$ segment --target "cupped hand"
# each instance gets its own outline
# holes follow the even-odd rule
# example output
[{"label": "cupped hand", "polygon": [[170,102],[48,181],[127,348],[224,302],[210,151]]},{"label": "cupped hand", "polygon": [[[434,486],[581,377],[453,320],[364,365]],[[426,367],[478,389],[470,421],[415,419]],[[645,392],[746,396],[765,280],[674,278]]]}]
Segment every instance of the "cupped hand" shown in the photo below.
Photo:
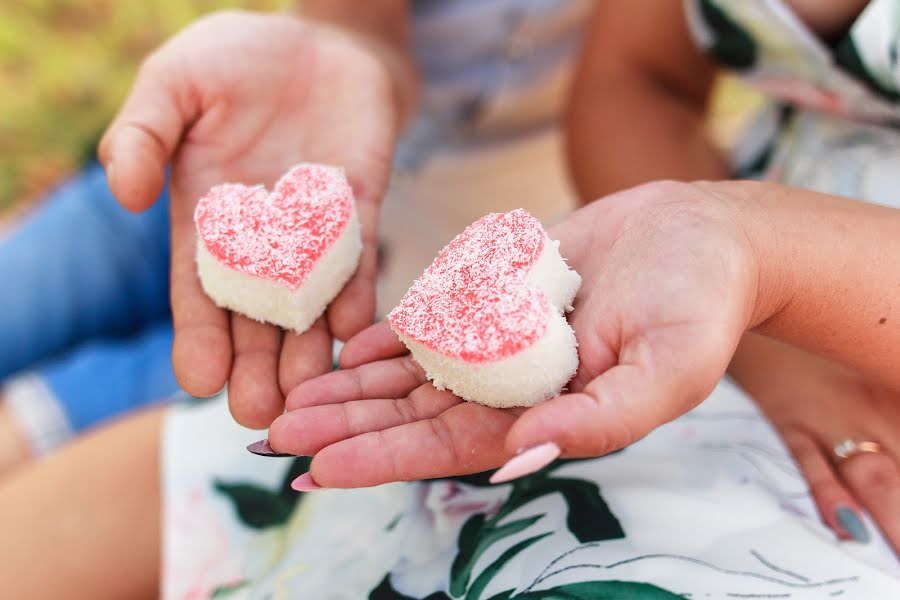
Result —
[{"label": "cupped hand", "polygon": [[[859,515],[860,507],[864,507],[896,551],[900,552],[900,393],[870,381],[854,371],[824,358],[758,335],[748,335],[744,339],[730,369],[732,376],[750,394],[778,431],[793,455],[808,484],[824,521],[843,538],[867,542],[871,536]],[[876,442],[880,447],[881,453],[861,453],[843,460],[836,458],[833,448],[845,439]]]},{"label": "cupped hand", "polygon": [[[332,336],[345,340],[373,321],[377,212],[388,181],[398,118],[391,80],[384,64],[351,36],[292,16],[228,12],[201,19],[171,39],[145,61],[121,110],[105,134],[99,150],[113,192],[125,207],[139,211],[151,205],[163,186],[165,165],[171,163],[171,212],[172,244],[171,293],[175,335],[173,361],[177,377],[184,390],[196,396],[212,395],[229,382],[229,402],[236,421],[251,427],[265,427],[283,410],[283,394],[308,378],[326,372],[331,366]],[[303,160],[344,166],[356,196],[364,246],[358,270],[321,319],[303,335],[294,335],[219,308],[203,293],[196,271],[193,213],[197,200],[213,185],[224,182],[271,185],[291,166]]]},{"label": "cupped hand", "polygon": [[549,233],[561,242],[560,251],[584,279],[569,320],[579,342],[580,366],[566,393],[529,409],[501,410],[466,402],[433,387],[385,324],[378,324],[349,340],[341,355],[342,370],[306,382],[290,392],[286,412],[270,428],[269,441],[274,450],[315,456],[310,473],[316,484],[333,487],[351,487],[475,472],[497,467],[518,451],[554,441],[567,457],[599,456],[626,446],[703,401],[723,374],[742,333],[750,325],[756,301],[757,266],[738,212],[727,199],[717,198],[707,186],[657,182],[610,196],[576,212]]}]

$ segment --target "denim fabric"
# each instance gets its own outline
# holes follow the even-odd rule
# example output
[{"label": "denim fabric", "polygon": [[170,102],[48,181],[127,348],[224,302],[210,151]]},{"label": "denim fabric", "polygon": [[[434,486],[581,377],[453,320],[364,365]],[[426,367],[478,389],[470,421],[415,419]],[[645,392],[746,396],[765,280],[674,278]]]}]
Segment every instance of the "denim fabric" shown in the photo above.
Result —
[{"label": "denim fabric", "polygon": [[26,369],[36,371],[54,392],[76,431],[108,416],[177,391],[170,363],[171,329],[168,295],[169,248],[168,198],[165,192],[150,210],[136,215],[123,209],[112,196],[100,165],[92,164],[52,193],[0,241],[0,281],[6,285],[0,295],[0,380]]}]

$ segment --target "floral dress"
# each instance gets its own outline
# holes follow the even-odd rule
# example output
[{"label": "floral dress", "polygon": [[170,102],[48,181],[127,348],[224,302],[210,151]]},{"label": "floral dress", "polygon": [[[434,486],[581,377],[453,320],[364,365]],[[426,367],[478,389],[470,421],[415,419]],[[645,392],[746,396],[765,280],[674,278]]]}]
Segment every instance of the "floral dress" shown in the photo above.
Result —
[{"label": "floral dress", "polygon": [[[309,458],[277,459],[248,455],[243,446],[261,436],[233,424],[220,397],[198,405],[174,407],[167,416],[163,442],[163,597],[172,598],[439,600],[584,599],[718,599],[753,598],[886,600],[900,597],[900,571],[893,553],[876,533],[870,543],[841,542],[822,524],[804,480],[774,430],[735,385],[724,379],[704,404],[622,451],[598,459],[559,461],[520,481],[490,486],[488,473],[351,490],[324,490],[303,494],[291,491],[289,481],[308,468]],[[738,168],[786,183],[879,202],[892,202],[891,191],[900,189],[900,139],[892,124],[900,121],[898,47],[900,39],[900,0],[873,0],[836,47],[824,47],[779,0],[687,0],[686,8],[696,41],[722,62],[778,97],[736,151]]]},{"label": "floral dress", "polygon": [[829,47],[802,23],[783,0],[687,0],[686,6],[688,21],[697,44],[718,61],[773,98],[735,148],[735,162],[739,175],[754,175],[793,186],[899,207],[900,170],[896,167],[900,152],[900,4],[897,0],[873,0],[856,19],[845,36]]}]

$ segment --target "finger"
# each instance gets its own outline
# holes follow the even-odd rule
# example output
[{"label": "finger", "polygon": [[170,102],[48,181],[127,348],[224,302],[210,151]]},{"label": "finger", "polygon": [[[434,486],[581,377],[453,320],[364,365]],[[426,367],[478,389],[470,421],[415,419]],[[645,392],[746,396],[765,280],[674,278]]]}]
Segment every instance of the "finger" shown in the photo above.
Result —
[{"label": "finger", "polygon": [[223,388],[231,370],[232,358],[232,346],[229,317],[226,311],[217,307],[202,289],[196,272],[195,253],[196,235],[191,211],[193,204],[179,198],[171,204],[172,237],[171,272],[171,299],[175,336],[173,344],[173,364],[177,380],[184,390],[194,396],[210,396]]},{"label": "finger", "polygon": [[286,397],[291,390],[306,381],[329,372],[332,367],[332,336],[323,317],[317,320],[308,330],[299,335],[291,332],[285,332],[280,356],[278,380],[282,394]]},{"label": "finger", "polygon": [[408,352],[406,347],[391,329],[387,321],[382,321],[365,329],[353,337],[343,346],[339,358],[339,362],[342,369],[350,369],[366,363],[400,356]]},{"label": "finger", "polygon": [[[575,375],[567,386],[567,391],[580,392],[599,374],[607,371],[618,363],[619,354],[606,340],[599,336],[592,336],[579,340],[579,364]],[[594,327],[592,320],[596,314],[605,314],[609,311],[604,307],[597,307],[596,298],[590,297],[576,297],[574,301],[575,310],[569,318],[570,325],[575,332],[592,331]]]},{"label": "finger", "polygon": [[231,325],[234,353],[234,359],[229,383],[228,396],[229,408],[235,420],[240,424],[253,429],[261,429],[266,427],[283,412],[283,399],[278,383],[278,368],[282,334],[278,328],[254,321],[242,315],[233,313],[231,319]]},{"label": "finger", "polygon": [[375,305],[375,288],[377,269],[377,258],[378,236],[377,232],[378,214],[378,205],[372,202],[358,202],[357,206],[363,246],[358,267],[355,273],[329,307],[327,315],[329,327],[337,339],[345,341],[368,326],[374,321]]},{"label": "finger", "polygon": [[330,445],[316,454],[311,466],[312,479],[321,486],[339,488],[372,486],[395,481],[406,481],[475,473],[498,467],[510,456],[503,444],[504,437],[515,421],[518,412],[491,408],[468,402],[461,402],[436,417],[381,431],[367,433]]},{"label": "finger", "polygon": [[793,456],[808,485],[811,494],[825,523],[842,538],[848,539],[860,536],[860,527],[864,527],[859,516],[860,510],[857,503],[849,491],[844,487],[823,451],[812,436],[803,430],[792,428],[786,428],[782,433],[782,438]]},{"label": "finger", "polygon": [[852,457],[842,462],[838,467],[840,474],[853,491],[855,496],[870,514],[895,550],[900,552],[900,469],[895,459],[887,454],[864,453]]},{"label": "finger", "polygon": [[305,382],[290,392],[286,401],[286,407],[288,411],[315,406],[376,398],[402,398],[426,382],[424,371],[408,356],[366,364],[353,369],[335,371]]},{"label": "finger", "polygon": [[379,432],[395,427],[433,418],[463,401],[447,391],[438,391],[430,385],[423,385],[407,397],[382,399],[367,399],[305,408],[284,414],[275,421],[270,428],[268,438],[270,445],[279,452],[298,455],[311,456],[332,444],[371,432]]},{"label": "finger", "polygon": [[165,177],[164,169],[175,151],[184,131],[199,113],[199,101],[190,93],[178,61],[169,60],[164,47],[145,61],[137,75],[131,91],[119,113],[104,134],[99,147],[99,157],[106,170],[111,190],[123,206],[132,210],[143,210],[150,206],[161,192]]}]

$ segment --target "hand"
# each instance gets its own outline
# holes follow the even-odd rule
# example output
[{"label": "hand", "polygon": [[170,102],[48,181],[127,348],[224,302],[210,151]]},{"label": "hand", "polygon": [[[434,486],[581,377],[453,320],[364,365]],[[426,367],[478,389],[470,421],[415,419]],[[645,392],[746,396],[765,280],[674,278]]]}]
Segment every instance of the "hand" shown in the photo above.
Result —
[{"label": "hand", "polygon": [[436,391],[385,324],[375,325],[347,342],[340,359],[344,369],[301,384],[288,395],[286,412],[271,425],[268,441],[275,450],[313,456],[311,475],[316,484],[332,487],[351,487],[475,472],[497,467],[517,451],[554,441],[567,457],[598,456],[626,446],[703,401],[723,374],[741,335],[751,322],[756,302],[757,265],[737,210],[725,199],[713,197],[707,186],[658,182],[610,196],[576,212],[549,233],[561,242],[561,253],[584,279],[569,320],[579,342],[580,367],[567,393],[529,409],[501,410],[461,401],[450,393]]},{"label": "hand", "polygon": [[[866,509],[895,549],[900,552],[900,412],[900,393],[870,382],[852,370],[820,357],[759,335],[748,335],[743,340],[729,370],[737,382],[752,395],[759,406],[778,430],[805,477],[824,521],[842,537],[867,542],[870,536],[858,515],[860,504]],[[881,445],[883,454],[861,454],[835,464],[832,459],[834,445],[847,438],[875,441]]]},{"label": "hand", "polygon": [[[283,394],[309,377],[326,372],[331,366],[332,335],[344,340],[371,323],[374,317],[374,288],[378,210],[389,176],[398,118],[393,87],[385,64],[349,35],[290,16],[229,12],[202,19],[171,39],[146,60],[123,107],[101,141],[100,154],[113,192],[123,205],[136,211],[148,208],[162,188],[166,164],[171,160],[172,199],[171,204],[172,252],[171,293],[175,333],[173,360],[177,378],[186,392],[203,397],[218,392],[228,380],[230,409],[237,421],[249,427],[264,428],[283,410]],[[364,245],[359,269],[325,314],[308,332],[298,336],[220,309],[202,292],[196,271],[193,213],[196,202],[211,186],[221,182],[262,183],[270,187],[288,167],[303,160],[344,166],[355,192]]]}]

